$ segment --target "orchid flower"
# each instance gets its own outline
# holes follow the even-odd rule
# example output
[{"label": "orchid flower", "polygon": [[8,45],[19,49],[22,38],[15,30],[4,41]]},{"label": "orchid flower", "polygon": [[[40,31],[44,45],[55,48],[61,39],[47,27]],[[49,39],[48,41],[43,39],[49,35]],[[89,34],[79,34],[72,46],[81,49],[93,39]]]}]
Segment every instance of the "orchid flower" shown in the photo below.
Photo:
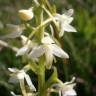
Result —
[{"label": "orchid flower", "polygon": [[75,77],[73,77],[73,79],[69,82],[62,83],[56,84],[53,85],[53,88],[54,86],[57,91],[58,89],[59,96],[76,96],[77,95],[75,90],[73,89],[76,84],[74,83],[73,83],[75,79]]},{"label": "orchid flower", "polygon": [[59,21],[60,27],[60,31],[59,36],[62,37],[64,33],[64,31],[69,32],[76,32],[76,29],[69,24],[73,21],[73,17],[71,17],[73,13],[73,9],[69,9],[68,11],[63,14],[62,15],[58,14],[55,15],[55,19],[56,19],[58,23]]},{"label": "orchid flower", "polygon": [[[32,90],[32,91],[36,91],[36,89],[32,82],[31,82],[31,79],[28,74],[25,72],[25,70],[19,70],[15,68],[8,68],[9,71],[13,73],[11,76],[13,76],[9,79],[9,81],[15,83],[14,81],[19,80],[19,82],[24,82],[24,79],[25,79],[31,91]],[[15,80],[13,81],[13,80]],[[23,84],[23,83],[22,83]],[[24,85],[23,85],[24,86]]]},{"label": "orchid flower", "polygon": [[43,55],[44,54],[45,54],[46,60],[46,68],[50,69],[51,68],[54,56],[56,56],[62,58],[69,58],[68,54],[64,51],[58,46],[57,46],[53,40],[48,36],[45,36],[42,40],[42,45],[37,46],[33,48],[31,52],[29,53],[29,57],[32,58],[37,58]]},{"label": "orchid flower", "polygon": [[[24,43],[26,42],[28,38],[26,36],[22,35],[21,36],[22,42],[24,46],[22,47],[17,51],[16,56],[20,56],[28,53],[34,44],[33,43],[31,40],[28,40],[27,44]],[[24,44],[25,44],[26,45],[24,45]]]}]

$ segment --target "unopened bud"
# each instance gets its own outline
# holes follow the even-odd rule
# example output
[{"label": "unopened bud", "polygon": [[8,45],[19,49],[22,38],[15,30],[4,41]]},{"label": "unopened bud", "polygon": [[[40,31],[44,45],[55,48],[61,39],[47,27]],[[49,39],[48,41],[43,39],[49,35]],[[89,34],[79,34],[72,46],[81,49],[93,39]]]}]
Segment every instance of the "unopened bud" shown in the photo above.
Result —
[{"label": "unopened bud", "polygon": [[22,20],[27,21],[31,20],[32,19],[34,15],[33,16],[32,8],[28,9],[23,9],[19,10],[19,16]]}]

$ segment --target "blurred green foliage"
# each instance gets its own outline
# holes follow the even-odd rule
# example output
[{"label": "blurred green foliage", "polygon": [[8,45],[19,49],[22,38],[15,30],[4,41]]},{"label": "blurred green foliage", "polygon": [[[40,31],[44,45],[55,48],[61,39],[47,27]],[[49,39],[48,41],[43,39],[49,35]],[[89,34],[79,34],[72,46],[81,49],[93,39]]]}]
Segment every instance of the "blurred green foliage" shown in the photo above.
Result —
[{"label": "blurred green foliage", "polygon": [[[48,0],[52,3],[50,4],[54,4],[57,6],[57,10],[59,13],[63,13],[65,9],[73,8],[75,10],[74,17],[75,20],[74,20],[73,24],[77,30],[77,33],[70,33],[72,34],[65,33],[64,38],[63,40],[62,38],[62,46],[64,42],[64,50],[65,50],[69,53],[70,57],[70,60],[64,60],[64,65],[59,59],[56,65],[57,67],[58,65],[59,78],[63,80],[64,81],[69,80],[72,76],[76,76],[77,79],[76,80],[77,84],[76,89],[78,96],[96,96],[96,0]],[[8,82],[9,74],[8,70],[6,69],[9,67],[17,67],[22,68],[20,67],[24,65],[21,65],[21,58],[17,58],[12,50],[7,48],[2,48],[4,47],[0,46],[0,95],[3,96],[10,96],[10,91],[14,89],[15,90],[13,86]],[[31,0],[0,0],[0,21],[4,24],[12,23],[15,24],[19,24],[20,22],[19,18],[17,13],[19,9],[24,8],[28,8],[32,5]],[[19,41],[15,42],[18,46],[17,42]],[[12,40],[11,43],[12,45]],[[33,76],[32,77],[34,80]]]}]

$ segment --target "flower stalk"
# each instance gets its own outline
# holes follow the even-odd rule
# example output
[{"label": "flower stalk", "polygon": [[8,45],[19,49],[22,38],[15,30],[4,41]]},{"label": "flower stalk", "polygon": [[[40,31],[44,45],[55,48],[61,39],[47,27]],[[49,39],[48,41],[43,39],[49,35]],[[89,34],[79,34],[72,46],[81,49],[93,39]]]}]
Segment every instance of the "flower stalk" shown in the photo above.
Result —
[{"label": "flower stalk", "polygon": [[38,96],[46,96],[45,83],[45,70],[44,61],[44,57],[41,57],[39,64],[39,68],[38,79]]},{"label": "flower stalk", "polygon": [[[3,46],[8,47],[16,51],[16,56],[24,56],[24,58],[27,63],[22,69],[13,68],[9,68],[9,71],[13,73],[9,81],[14,82],[14,78],[16,82],[15,83],[19,81],[20,86],[22,93],[23,96],[50,96],[51,92],[54,92],[59,94],[59,96],[75,96],[76,94],[75,90],[72,88],[77,84],[73,83],[74,79],[74,78],[69,82],[67,82],[63,83],[58,77],[57,69],[54,65],[53,67],[53,63],[55,63],[57,57],[60,58],[64,59],[64,58],[68,59],[69,57],[69,56],[59,45],[59,38],[63,36],[65,31],[70,32],[76,32],[75,28],[69,24],[71,23],[73,19],[72,15],[73,13],[73,9],[68,10],[68,11],[61,15],[53,11],[51,6],[48,0],[34,0],[32,1],[36,4],[34,6],[29,8],[30,9],[25,9],[19,10],[19,16],[22,21],[24,21],[23,27],[21,27],[16,25],[8,24],[15,30],[11,30],[14,31],[10,34],[8,34],[4,37],[8,38],[12,38],[11,39],[20,37],[21,39],[22,47],[17,49],[15,47],[11,46],[10,47],[7,43],[0,41],[0,42]],[[38,87],[36,89],[35,87],[31,80],[30,76],[26,72],[30,70],[34,72],[33,73],[37,76]],[[46,75],[45,73],[46,69],[49,70],[53,70],[53,71],[47,80],[45,80]],[[30,29],[31,33],[27,36],[23,35],[21,35],[24,29]],[[34,18],[36,23],[35,24],[36,27],[31,26],[30,21]],[[13,96],[19,96],[12,92]],[[57,39],[55,35],[57,35],[58,38]],[[55,8],[54,9],[56,12]],[[18,30],[16,29],[19,28]],[[25,82],[26,80],[26,84]]]}]

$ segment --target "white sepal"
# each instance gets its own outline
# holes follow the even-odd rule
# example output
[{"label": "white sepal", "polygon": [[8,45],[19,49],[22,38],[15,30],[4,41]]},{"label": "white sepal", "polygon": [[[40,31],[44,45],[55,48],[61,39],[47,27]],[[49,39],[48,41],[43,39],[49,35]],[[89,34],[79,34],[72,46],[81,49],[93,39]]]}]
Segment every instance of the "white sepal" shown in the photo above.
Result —
[{"label": "white sepal", "polygon": [[26,45],[22,47],[17,51],[16,56],[20,56],[26,54],[29,50],[28,46]]},{"label": "white sepal", "polygon": [[41,46],[35,46],[29,54],[29,58],[37,58],[43,55],[45,51],[43,45],[39,45]]},{"label": "white sepal", "polygon": [[69,58],[68,54],[55,44],[53,44],[51,45],[52,51],[52,53],[56,56],[62,58]]}]

